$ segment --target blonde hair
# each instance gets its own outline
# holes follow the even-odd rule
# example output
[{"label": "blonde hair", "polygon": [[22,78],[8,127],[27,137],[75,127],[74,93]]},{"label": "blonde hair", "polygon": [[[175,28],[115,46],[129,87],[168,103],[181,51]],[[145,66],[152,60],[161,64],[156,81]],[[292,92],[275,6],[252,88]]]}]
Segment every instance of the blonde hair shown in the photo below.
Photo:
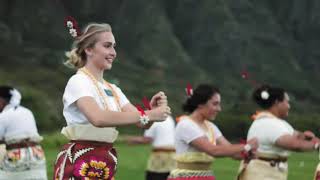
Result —
[{"label": "blonde hair", "polygon": [[87,48],[93,47],[97,41],[97,39],[96,35],[102,32],[112,32],[111,26],[108,24],[104,23],[98,24],[100,23],[89,23],[84,29],[82,34],[76,38],[74,42],[71,50],[65,53],[68,59],[66,60],[64,64],[69,67],[78,69],[82,67],[86,64],[87,59],[85,51],[86,47]]}]

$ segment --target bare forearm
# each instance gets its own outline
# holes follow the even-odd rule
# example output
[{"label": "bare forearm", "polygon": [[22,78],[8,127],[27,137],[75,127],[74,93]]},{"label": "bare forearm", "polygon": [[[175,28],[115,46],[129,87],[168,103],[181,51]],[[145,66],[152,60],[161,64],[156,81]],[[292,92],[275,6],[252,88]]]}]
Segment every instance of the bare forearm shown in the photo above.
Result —
[{"label": "bare forearm", "polygon": [[127,136],[127,141],[132,144],[150,144],[152,142],[152,138],[139,136],[129,136],[128,138]]},{"label": "bare forearm", "polygon": [[316,145],[312,142],[310,141],[306,141],[300,140],[302,141],[298,141],[295,146],[294,144],[292,150],[295,151],[313,151],[315,146]]},{"label": "bare forearm", "polygon": [[237,157],[237,155],[239,155],[242,150],[243,152],[244,147],[245,146],[240,144],[237,144],[233,145],[220,145],[216,146],[209,151],[210,155],[217,157],[227,157],[225,156]]},{"label": "bare forearm", "polygon": [[100,127],[107,127],[122,126],[126,125],[135,124],[139,123],[140,114],[137,112],[123,112],[105,111],[101,111],[97,113],[95,113],[91,116],[93,117],[88,117],[89,121],[95,126]]}]

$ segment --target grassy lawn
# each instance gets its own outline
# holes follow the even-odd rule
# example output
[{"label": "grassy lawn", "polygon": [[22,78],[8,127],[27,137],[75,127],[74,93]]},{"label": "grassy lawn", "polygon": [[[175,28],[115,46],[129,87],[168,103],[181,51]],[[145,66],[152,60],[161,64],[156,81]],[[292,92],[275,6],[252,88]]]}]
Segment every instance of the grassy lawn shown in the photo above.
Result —
[{"label": "grassy lawn", "polygon": [[[144,180],[144,172],[149,154],[150,150],[149,146],[133,146],[122,143],[115,143],[119,155],[119,164],[116,179],[119,180]],[[318,155],[315,153],[293,153],[289,161],[289,180],[312,180],[314,171],[318,162]],[[231,180],[235,179],[239,165],[239,162],[228,158],[221,158],[216,160],[213,164],[212,168],[218,180]],[[62,137],[55,135],[45,136],[45,140],[43,144],[46,153],[48,174],[49,180],[52,176],[53,172],[53,166],[56,156],[61,144],[66,141]]]}]

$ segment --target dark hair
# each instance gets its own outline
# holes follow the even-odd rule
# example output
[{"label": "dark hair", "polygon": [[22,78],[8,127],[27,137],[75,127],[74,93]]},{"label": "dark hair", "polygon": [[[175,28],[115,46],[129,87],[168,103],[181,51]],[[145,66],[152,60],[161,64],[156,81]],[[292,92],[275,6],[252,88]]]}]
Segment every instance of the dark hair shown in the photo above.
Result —
[{"label": "dark hair", "polygon": [[13,87],[7,86],[0,86],[0,97],[4,99],[5,99],[5,100],[7,103],[11,101],[10,100],[12,95],[10,92],[11,89],[12,91]]},{"label": "dark hair", "polygon": [[262,85],[254,90],[252,97],[253,99],[260,107],[264,109],[268,109],[274,105],[276,101],[278,101],[280,102],[284,100],[285,94],[285,90],[281,88],[275,87],[268,85]]},{"label": "dark hair", "polygon": [[193,90],[193,94],[189,97],[183,105],[182,107],[184,112],[192,113],[198,106],[206,103],[211,97],[217,93],[220,93],[219,89],[211,85],[207,84],[202,84],[198,86],[197,87],[197,88]]}]

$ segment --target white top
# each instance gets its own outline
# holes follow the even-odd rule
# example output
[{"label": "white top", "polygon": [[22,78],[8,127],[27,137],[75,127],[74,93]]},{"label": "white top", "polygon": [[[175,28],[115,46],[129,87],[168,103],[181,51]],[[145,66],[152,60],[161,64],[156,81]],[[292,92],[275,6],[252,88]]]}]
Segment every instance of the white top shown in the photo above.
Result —
[{"label": "white top", "polygon": [[289,151],[275,145],[277,139],[282,136],[285,135],[292,135],[294,134],[294,130],[292,126],[284,120],[278,118],[268,113],[269,114],[262,114],[255,120],[254,121],[249,129],[247,139],[252,139],[250,138],[256,137],[258,140],[259,146],[257,151],[261,153],[283,156],[287,156],[289,155]]},{"label": "white top", "polygon": [[170,146],[174,147],[174,139],[175,127],[175,123],[172,117],[171,116],[167,116],[169,117],[164,121],[160,122],[156,122],[148,129],[144,132],[144,136],[147,137],[149,137],[153,139],[152,144],[153,147],[166,147]]},{"label": "white top", "polygon": [[[183,116],[185,117],[182,117],[178,124],[177,124],[175,132],[175,143],[176,153],[179,154],[189,152],[202,152],[195,148],[190,145],[191,142],[196,139],[205,136],[208,140],[212,137],[209,136],[212,136],[210,132],[207,132],[201,128],[187,116]],[[219,137],[223,136],[221,132],[216,125],[215,125],[211,122],[207,121],[209,127],[213,133],[214,143]]]},{"label": "white top", "polygon": [[[81,73],[77,73],[70,78],[65,89],[63,96],[63,103],[64,105],[63,114],[65,118],[68,125],[79,124],[88,124],[89,122],[85,116],[78,108],[75,103],[79,98],[84,97],[92,97],[97,103],[102,110],[103,108],[103,99],[100,98],[99,93],[91,79],[86,75]],[[112,84],[111,85],[115,91],[119,98],[120,104],[120,109],[124,106],[129,103],[129,101],[119,88],[116,85]],[[108,96],[107,94],[103,94],[107,97],[107,102],[109,110],[114,111],[119,111],[117,107],[116,99],[112,96]],[[105,90],[111,90],[110,88],[99,82],[98,86],[104,90],[101,92],[105,92]]]},{"label": "white top", "polygon": [[22,106],[17,106],[16,108],[10,105],[7,105],[0,114],[0,140],[3,140],[10,144],[11,143],[16,143],[24,139],[29,138],[34,141],[40,141],[42,138],[39,136],[34,116],[32,112],[28,109]]}]

